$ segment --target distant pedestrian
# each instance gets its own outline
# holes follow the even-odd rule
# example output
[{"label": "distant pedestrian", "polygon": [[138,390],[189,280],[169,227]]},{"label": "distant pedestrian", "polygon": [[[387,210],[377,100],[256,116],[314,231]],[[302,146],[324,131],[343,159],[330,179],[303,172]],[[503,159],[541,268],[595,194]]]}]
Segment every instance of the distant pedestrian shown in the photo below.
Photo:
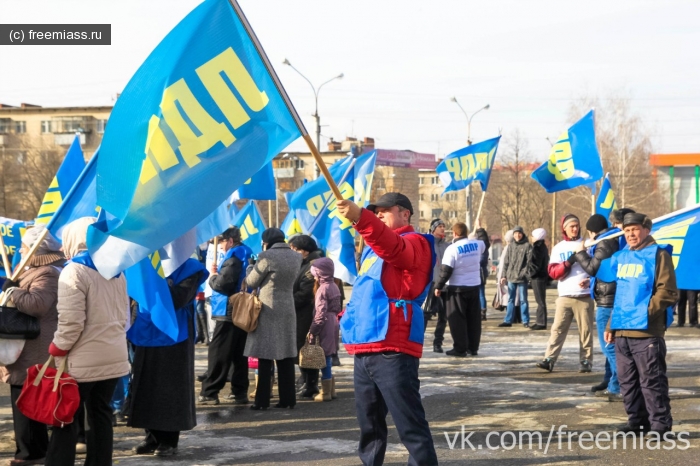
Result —
[{"label": "distant pedestrian", "polygon": [[425,321],[425,327],[432,316],[437,316],[437,320],[434,332],[433,347],[434,352],[439,353],[443,352],[442,346],[444,339],[444,335],[447,324],[447,320],[444,297],[440,296],[435,296],[435,285],[438,280],[440,272],[440,266],[446,250],[450,244],[445,239],[445,224],[440,218],[432,219],[429,230],[434,239],[434,248],[436,257],[436,261],[433,272],[432,284],[427,297],[423,306]]},{"label": "distant pedestrian", "polygon": [[530,255],[528,259],[527,275],[530,280],[537,306],[536,317],[535,324],[530,326],[530,330],[547,330],[547,314],[546,293],[547,285],[549,281],[548,269],[549,261],[549,252],[545,242],[547,234],[546,230],[542,228],[533,230],[532,235],[533,244]]},{"label": "distant pedestrian", "polygon": [[527,281],[527,273],[528,259],[532,246],[529,242],[524,230],[521,226],[516,226],[513,230],[513,235],[514,241],[509,245],[504,264],[504,271],[501,281],[501,285],[507,283],[509,296],[506,315],[503,323],[499,324],[499,327],[512,327],[515,308],[516,292],[519,298],[522,321],[524,327],[529,327],[529,313],[527,295],[528,282]]},{"label": "distant pedestrian", "polygon": [[482,283],[480,287],[480,295],[481,317],[482,321],[487,321],[487,303],[485,291],[486,287],[486,282],[489,275],[489,250],[491,245],[488,233],[484,228],[478,228],[475,232],[476,238],[474,238],[484,242],[485,248],[480,258],[481,274]]}]

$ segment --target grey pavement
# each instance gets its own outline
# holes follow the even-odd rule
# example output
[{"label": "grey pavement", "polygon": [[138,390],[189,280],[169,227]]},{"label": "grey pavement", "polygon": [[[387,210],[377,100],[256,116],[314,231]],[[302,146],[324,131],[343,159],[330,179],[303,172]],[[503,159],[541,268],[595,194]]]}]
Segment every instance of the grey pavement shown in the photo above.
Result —
[{"label": "grey pavement", "polygon": [[[455,358],[431,352],[434,320],[429,324],[420,371],[422,398],[441,464],[554,465],[578,464],[607,465],[665,464],[663,466],[699,464],[700,412],[698,383],[700,379],[700,329],[672,327],[667,334],[668,364],[675,432],[687,432],[675,445],[646,438],[641,446],[637,440],[617,438],[613,447],[613,430],[626,422],[623,404],[594,397],[589,388],[602,380],[604,360],[595,341],[594,373],[578,374],[578,329],[573,325],[561,356],[553,373],[546,373],[533,364],[542,357],[550,331],[531,331],[516,323],[510,328],[496,328],[505,314],[490,308],[483,332],[481,347],[478,357]],[[356,452],[358,433],[352,385],[352,357],[343,351],[341,355],[342,366],[333,368],[337,380],[339,400],[323,403],[299,402],[294,410],[254,411],[222,401],[229,394],[227,386],[220,395],[222,402],[219,406],[198,406],[198,425],[194,430],[182,433],[178,455],[168,459],[133,455],[129,450],[141,440],[143,432],[120,425],[115,430],[115,465],[245,465],[249,464],[348,465],[360,464]],[[0,388],[0,458],[11,458],[14,450],[8,386]],[[385,464],[406,464],[408,457],[389,416],[389,444]],[[206,346],[197,346],[196,373],[204,372],[206,364]],[[549,324],[552,320],[556,290],[548,289]],[[448,329],[444,348],[452,348]],[[488,297],[493,298],[494,286],[489,282]],[[255,382],[250,370],[251,392]],[[529,301],[535,304],[530,291]]]}]

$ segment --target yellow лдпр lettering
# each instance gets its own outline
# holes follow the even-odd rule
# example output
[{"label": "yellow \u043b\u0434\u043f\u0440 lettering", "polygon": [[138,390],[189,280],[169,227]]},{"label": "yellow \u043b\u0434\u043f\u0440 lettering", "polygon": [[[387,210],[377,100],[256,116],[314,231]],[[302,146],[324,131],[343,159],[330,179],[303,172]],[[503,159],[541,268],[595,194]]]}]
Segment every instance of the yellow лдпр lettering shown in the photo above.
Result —
[{"label": "yellow \u043b\u0434\u043f\u0440 lettering", "polygon": [[255,226],[250,215],[247,215],[240,229],[241,235],[241,240],[244,241],[249,237],[259,232],[259,231]]},{"label": "yellow \u043b\u0434\u043f\u0440 lettering", "polygon": [[572,154],[570,142],[568,138],[568,131],[562,134],[557,142],[552,148],[548,162],[548,171],[555,176],[556,181],[562,181],[571,178],[574,174],[575,169]]}]

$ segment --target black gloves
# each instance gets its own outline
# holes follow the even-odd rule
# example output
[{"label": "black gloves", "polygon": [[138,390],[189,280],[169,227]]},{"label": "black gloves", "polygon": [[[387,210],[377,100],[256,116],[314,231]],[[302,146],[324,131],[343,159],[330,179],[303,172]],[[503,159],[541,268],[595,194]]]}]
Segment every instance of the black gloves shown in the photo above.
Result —
[{"label": "black gloves", "polygon": [[7,279],[4,283],[2,287],[2,291],[6,291],[8,289],[12,287],[19,287],[19,282],[10,280],[11,279]]}]

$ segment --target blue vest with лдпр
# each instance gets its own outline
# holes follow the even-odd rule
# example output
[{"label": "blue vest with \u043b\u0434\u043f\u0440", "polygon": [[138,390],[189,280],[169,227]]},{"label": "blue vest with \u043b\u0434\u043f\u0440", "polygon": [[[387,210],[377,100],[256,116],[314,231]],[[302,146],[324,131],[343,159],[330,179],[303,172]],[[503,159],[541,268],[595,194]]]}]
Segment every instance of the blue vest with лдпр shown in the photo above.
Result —
[{"label": "blue vest with \u043b\u0434\u043f\u0440", "polygon": [[[381,278],[384,262],[370,247],[366,247],[362,254],[361,265],[358,278],[354,285],[351,299],[347,306],[340,323],[343,344],[360,344],[380,342],[386,338],[389,323],[390,303],[395,303],[396,307],[403,307],[404,319],[408,321],[408,308],[410,304],[412,312],[409,337],[409,341],[422,344],[424,340],[424,318],[422,312],[418,312],[426,298],[433,278],[433,268],[436,258],[434,247],[434,240],[432,235],[421,235],[429,242],[431,253],[431,264],[429,276],[426,287],[420,295],[411,301],[392,299],[388,297],[381,282]],[[410,232],[400,236],[420,233]]]},{"label": "blue vest with \u043b\u0434\u043f\u0440", "polygon": [[[657,251],[661,248],[671,254],[672,249],[671,245],[663,246],[653,245],[640,250],[634,250],[627,249],[619,251],[612,256],[611,266],[616,273],[617,287],[610,325],[610,330],[648,330],[648,324],[649,314],[648,307],[654,291]],[[673,308],[669,307],[666,311],[666,317],[665,324],[667,329],[673,321]]]},{"label": "blue vest with \u043b\u0434\u043f\u0440", "polygon": [[[236,290],[240,290],[241,286],[246,275],[246,268],[248,264],[248,261],[252,254],[252,250],[244,244],[241,244],[228,250],[221,263],[222,266],[228,259],[234,256],[242,262],[242,266],[238,281]],[[227,303],[229,297],[214,290],[212,290],[210,301],[212,317],[225,317],[227,314]]]}]

